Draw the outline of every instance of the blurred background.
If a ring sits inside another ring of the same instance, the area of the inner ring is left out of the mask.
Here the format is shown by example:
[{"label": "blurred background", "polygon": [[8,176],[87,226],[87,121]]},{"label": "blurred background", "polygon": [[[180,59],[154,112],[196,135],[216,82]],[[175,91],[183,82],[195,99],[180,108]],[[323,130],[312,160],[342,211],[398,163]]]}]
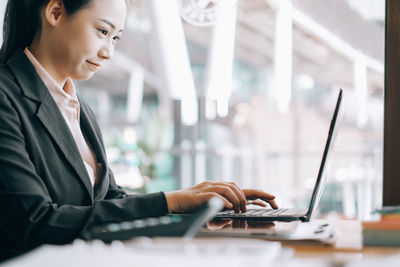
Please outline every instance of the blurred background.
[{"label": "blurred background", "polygon": [[[174,190],[207,180],[214,181],[233,181],[243,187],[259,188],[276,195],[279,206],[303,207],[307,205],[317,176],[331,118],[339,89],[344,88],[344,115],[332,154],[325,187],[318,216],[369,219],[370,211],[382,203],[384,48],[385,0],[134,0],[130,0],[130,10],[125,31],[116,49],[113,60],[90,80],[77,82],[79,94],[94,110],[103,132],[108,158],[118,183],[133,192],[148,192]],[[0,1],[3,11],[6,1]]]}]

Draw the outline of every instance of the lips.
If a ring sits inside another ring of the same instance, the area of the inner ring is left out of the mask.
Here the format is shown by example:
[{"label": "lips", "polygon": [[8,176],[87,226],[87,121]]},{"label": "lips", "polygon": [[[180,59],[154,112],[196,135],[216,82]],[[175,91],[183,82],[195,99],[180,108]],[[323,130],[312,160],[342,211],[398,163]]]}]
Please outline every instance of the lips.
[{"label": "lips", "polygon": [[98,70],[101,66],[102,65],[88,60],[86,61],[88,64],[88,65],[97,70],[97,68]]}]

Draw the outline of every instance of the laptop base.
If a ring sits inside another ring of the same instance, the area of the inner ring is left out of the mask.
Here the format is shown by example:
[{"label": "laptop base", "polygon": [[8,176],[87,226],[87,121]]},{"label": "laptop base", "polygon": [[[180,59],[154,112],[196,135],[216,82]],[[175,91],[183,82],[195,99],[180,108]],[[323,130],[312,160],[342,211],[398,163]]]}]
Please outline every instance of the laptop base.
[{"label": "laptop base", "polygon": [[241,213],[236,213],[232,210],[228,210],[220,212],[213,219],[222,219],[243,220],[247,220],[270,221],[282,221],[286,222],[293,221],[307,221],[306,217],[307,209],[249,209],[248,208],[247,212]]}]

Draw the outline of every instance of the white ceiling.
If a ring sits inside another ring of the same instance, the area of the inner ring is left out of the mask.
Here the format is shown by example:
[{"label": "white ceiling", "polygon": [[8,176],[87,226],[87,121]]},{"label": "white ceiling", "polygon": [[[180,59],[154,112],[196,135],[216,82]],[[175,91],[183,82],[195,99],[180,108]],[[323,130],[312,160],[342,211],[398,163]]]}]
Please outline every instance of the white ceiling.
[{"label": "white ceiling", "polygon": [[[238,20],[236,44],[236,58],[246,63],[258,67],[266,67],[272,65],[274,48],[275,12],[265,0],[239,0]],[[306,73],[325,84],[339,84],[343,86],[353,86],[353,64],[345,57],[330,47],[327,43],[296,25],[294,25],[294,71],[300,73]],[[125,34],[119,48],[127,58],[136,61],[152,73],[152,69],[149,50],[145,32],[139,32],[131,22],[130,29]],[[382,15],[382,7],[384,11],[384,0],[347,0],[353,8],[357,7],[359,12],[373,19]],[[184,23],[185,33],[188,41],[199,46],[206,48],[210,39],[210,28],[204,28],[192,26]],[[120,66],[114,62],[103,71],[98,79],[102,85],[107,84],[107,77],[118,78],[122,79],[127,77],[126,67]],[[132,14],[136,21],[148,26],[149,21],[144,0],[129,0],[132,8]],[[370,70],[368,74],[369,83],[371,91],[383,91],[383,74]],[[205,61],[206,55],[192,58],[192,61]],[[6,1],[0,1],[0,11],[4,10]]]}]

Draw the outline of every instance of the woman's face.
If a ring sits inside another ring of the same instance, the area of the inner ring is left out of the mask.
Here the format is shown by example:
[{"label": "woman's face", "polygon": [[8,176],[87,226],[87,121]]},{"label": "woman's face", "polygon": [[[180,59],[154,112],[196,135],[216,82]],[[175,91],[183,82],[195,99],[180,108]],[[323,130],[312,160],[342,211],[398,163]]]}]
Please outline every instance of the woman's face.
[{"label": "woman's face", "polygon": [[59,24],[53,28],[52,39],[50,47],[52,54],[57,60],[57,71],[60,77],[67,77],[78,80],[82,80],[89,79],[101,67],[105,60],[109,60],[112,56],[115,45],[122,33],[127,13],[127,8],[125,0],[93,0],[90,5],[78,11],[71,16],[64,16]]}]

